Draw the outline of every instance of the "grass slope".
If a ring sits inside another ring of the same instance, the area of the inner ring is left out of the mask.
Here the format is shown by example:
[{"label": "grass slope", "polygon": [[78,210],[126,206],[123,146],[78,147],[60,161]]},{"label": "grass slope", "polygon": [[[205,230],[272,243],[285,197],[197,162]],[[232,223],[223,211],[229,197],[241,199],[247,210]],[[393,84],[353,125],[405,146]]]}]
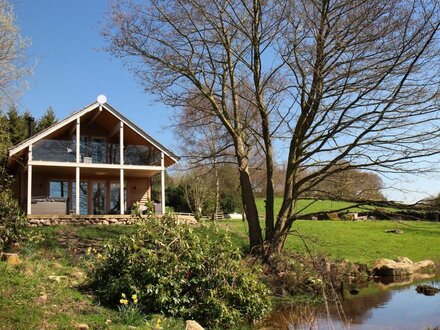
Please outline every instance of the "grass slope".
[{"label": "grass slope", "polygon": [[[81,285],[85,279],[85,269],[87,265],[86,249],[90,246],[100,249],[107,238],[116,238],[123,234],[132,234],[137,228],[133,226],[91,226],[87,227],[59,226],[60,227],[28,228],[31,240],[23,244],[20,254],[21,264],[16,266],[9,265],[5,262],[0,262],[0,330],[55,329],[75,329],[77,324],[87,324],[90,329],[127,329],[129,324],[120,319],[118,311],[104,307],[93,301],[93,297],[87,292],[81,291]],[[182,321],[162,318],[162,329],[181,329],[185,326]],[[149,322],[137,329],[154,329],[159,316],[151,316]],[[48,279],[52,276],[68,276],[64,279],[59,282]],[[111,320],[111,324],[106,324],[106,320]]]},{"label": "grass slope", "polygon": [[[363,211],[368,210],[368,207],[364,208],[354,207],[355,204],[346,202],[326,200],[321,200],[303,199],[298,201],[296,208],[296,210],[303,214],[310,213],[325,212],[329,212],[346,208],[350,208],[350,211],[355,212],[359,212]],[[257,208],[260,216],[264,216],[265,212],[265,203],[264,198],[256,198]],[[277,213],[281,207],[282,201],[282,197],[275,197],[274,203],[275,213]]]}]

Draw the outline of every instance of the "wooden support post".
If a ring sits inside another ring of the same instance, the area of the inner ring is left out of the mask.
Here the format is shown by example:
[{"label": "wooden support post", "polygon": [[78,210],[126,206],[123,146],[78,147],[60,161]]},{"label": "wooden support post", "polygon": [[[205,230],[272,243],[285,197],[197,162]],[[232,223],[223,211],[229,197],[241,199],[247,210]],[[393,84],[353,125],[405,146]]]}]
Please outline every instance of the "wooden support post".
[{"label": "wooden support post", "polygon": [[121,168],[120,171],[120,213],[122,216],[125,212],[125,204],[124,187],[124,169]]},{"label": "wooden support post", "polygon": [[125,212],[125,205],[124,184],[125,181],[124,176],[124,168],[123,170],[124,162],[124,124],[122,120],[120,122],[119,132],[120,136],[120,167],[121,165],[120,174],[120,213],[122,216]]},{"label": "wooden support post", "polygon": [[75,194],[75,205],[76,207],[75,214],[79,215],[80,213],[80,167],[76,167],[76,175]]},{"label": "wooden support post", "polygon": [[161,152],[161,193],[161,213],[162,215],[165,214],[165,169],[164,158],[164,154],[165,153]]},{"label": "wooden support post", "polygon": [[81,162],[80,147],[80,118],[77,118],[76,125],[76,163],[80,163]]},{"label": "wooden support post", "polygon": [[[76,174],[75,195],[75,214],[80,214],[80,167],[78,166],[76,168]],[[76,121],[76,163],[78,164],[81,162],[80,147],[80,117],[78,117]]]},{"label": "wooden support post", "polygon": [[31,206],[32,200],[32,166],[33,165],[29,164],[32,160],[32,144],[29,145],[28,153],[28,166],[27,189],[27,214],[30,215],[32,214]]}]

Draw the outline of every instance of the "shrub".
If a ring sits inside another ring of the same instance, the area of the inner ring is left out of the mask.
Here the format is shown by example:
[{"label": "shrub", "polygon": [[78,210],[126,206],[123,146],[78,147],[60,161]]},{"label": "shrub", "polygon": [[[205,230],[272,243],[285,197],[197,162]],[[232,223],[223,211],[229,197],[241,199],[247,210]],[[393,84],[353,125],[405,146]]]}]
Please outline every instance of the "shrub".
[{"label": "shrub", "polygon": [[195,230],[186,225],[177,225],[171,217],[158,218],[147,219],[139,228],[138,232],[133,237],[122,237],[106,245],[102,259],[97,261],[89,276],[92,288],[102,303],[117,306],[122,293],[129,295],[137,294],[139,308],[146,313],[160,313],[168,316],[194,319],[208,327],[232,327],[245,320],[251,322],[261,318],[269,310],[270,306],[267,287],[260,282],[255,270],[245,266],[238,251],[234,249],[228,235],[211,232],[215,229],[201,228]]},{"label": "shrub", "polygon": [[332,213],[327,213],[327,216],[329,220],[332,220],[336,221],[340,220],[339,215],[337,212],[330,212]]},{"label": "shrub", "polygon": [[26,223],[26,218],[19,206],[17,201],[12,197],[11,191],[7,189],[0,192],[0,251],[7,251],[11,249],[13,245],[19,241],[22,237],[23,233],[22,231]]}]

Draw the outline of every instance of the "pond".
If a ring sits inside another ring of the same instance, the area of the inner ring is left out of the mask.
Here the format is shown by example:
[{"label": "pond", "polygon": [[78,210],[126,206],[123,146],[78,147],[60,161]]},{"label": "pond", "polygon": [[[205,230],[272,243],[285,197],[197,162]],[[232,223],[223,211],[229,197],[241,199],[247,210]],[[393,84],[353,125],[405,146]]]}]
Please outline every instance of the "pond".
[{"label": "pond", "polygon": [[366,329],[432,329],[440,326],[440,293],[433,296],[426,296],[416,292],[417,285],[429,285],[440,289],[440,277],[425,278],[416,279],[408,279],[395,282],[385,279],[370,283],[367,287],[359,289],[359,294],[353,295],[347,292],[340,300],[340,306],[334,303],[326,308],[322,306],[317,308],[304,306],[281,305],[276,308],[274,312],[264,323],[264,329]]}]

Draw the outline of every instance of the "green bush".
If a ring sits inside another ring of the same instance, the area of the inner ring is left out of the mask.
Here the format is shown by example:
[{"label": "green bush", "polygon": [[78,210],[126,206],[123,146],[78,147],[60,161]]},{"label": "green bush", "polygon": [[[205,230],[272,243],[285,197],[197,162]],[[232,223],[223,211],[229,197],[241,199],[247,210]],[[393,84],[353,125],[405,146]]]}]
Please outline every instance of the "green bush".
[{"label": "green bush", "polygon": [[7,189],[0,192],[0,251],[7,251],[11,249],[13,245],[19,241],[22,237],[22,231],[26,223],[26,218],[19,206],[17,201],[12,197],[11,191]]},{"label": "green bush", "polygon": [[89,275],[91,286],[102,304],[117,306],[122,293],[129,295],[137,294],[139,308],[145,313],[159,313],[164,315],[196,320],[206,327],[232,327],[244,321],[251,322],[261,318],[270,309],[269,290],[259,280],[255,270],[245,266],[239,252],[233,248],[228,236],[218,233],[211,233],[215,229],[201,228],[195,230],[186,225],[176,225],[174,220],[167,217],[149,219],[139,226],[139,230],[133,237],[123,237],[106,245],[102,258],[98,260]]}]

